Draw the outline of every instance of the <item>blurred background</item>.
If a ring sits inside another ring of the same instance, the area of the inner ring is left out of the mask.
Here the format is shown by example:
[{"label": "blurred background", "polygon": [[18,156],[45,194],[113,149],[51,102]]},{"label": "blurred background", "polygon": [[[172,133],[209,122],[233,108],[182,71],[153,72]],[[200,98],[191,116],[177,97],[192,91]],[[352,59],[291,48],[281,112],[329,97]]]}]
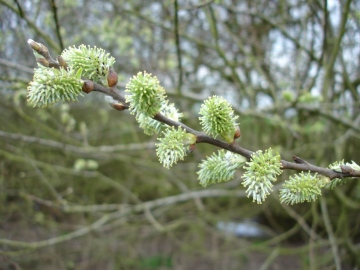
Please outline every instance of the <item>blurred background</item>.
[{"label": "blurred background", "polygon": [[319,166],[325,166],[340,160],[360,162],[359,148],[360,144],[360,1],[292,0],[218,1],[173,0],[169,1],[75,0],[0,0],[0,269],[65,269],[199,269],[360,269],[360,179],[349,179],[346,184],[325,192],[316,202],[290,206],[280,204],[277,190],[293,171],[285,171],[274,187],[274,191],[262,205],[254,204],[244,193],[240,169],[233,181],[204,188],[199,185],[196,172],[199,162],[218,149],[208,145],[201,145],[183,161],[168,170],[159,165],[154,146],[157,138],[144,135],[128,111],[120,112],[112,109],[100,93],[85,94],[78,103],[58,104],[50,108],[32,108],[26,103],[27,89],[37,62],[26,42],[29,38],[46,45],[54,58],[69,46],[82,44],[104,48],[117,60],[114,67],[119,76],[119,88],[122,93],[128,80],[139,71],[146,71],[156,75],[168,93],[168,97],[184,115],[183,122],[199,131],[198,111],[203,100],[212,95],[221,95],[231,103],[239,118],[242,135],[239,145],[253,151],[271,147],[281,153],[283,159],[290,160],[296,155]]}]

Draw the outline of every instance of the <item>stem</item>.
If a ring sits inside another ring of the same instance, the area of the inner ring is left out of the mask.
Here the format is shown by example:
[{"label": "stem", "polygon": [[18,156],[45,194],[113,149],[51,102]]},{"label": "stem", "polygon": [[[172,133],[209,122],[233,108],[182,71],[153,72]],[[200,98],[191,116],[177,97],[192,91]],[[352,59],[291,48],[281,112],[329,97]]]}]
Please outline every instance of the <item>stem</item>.
[{"label": "stem", "polygon": [[[196,143],[207,143],[218,147],[241,155],[250,160],[253,152],[238,145],[235,141],[230,144],[220,140],[213,138],[202,132],[195,130],[181,122],[170,119],[160,113],[158,113],[152,118],[169,126],[180,127],[184,128],[187,132],[192,134],[197,137]],[[360,172],[352,170],[347,170],[346,166],[342,168],[342,172],[338,172],[330,169],[316,166],[309,163],[296,156],[293,157],[294,162],[283,160],[281,160],[283,170],[288,169],[298,171],[307,171],[320,174],[329,178],[330,179],[350,177],[355,177],[360,175]],[[124,109],[128,109],[129,105],[126,101],[125,97],[121,95],[116,87],[106,87],[100,84],[94,82],[94,91],[100,92],[110,96],[124,105]],[[47,48],[43,45],[32,41],[28,41],[30,46],[49,61],[54,61],[53,67],[60,68],[60,64],[52,59]]]}]

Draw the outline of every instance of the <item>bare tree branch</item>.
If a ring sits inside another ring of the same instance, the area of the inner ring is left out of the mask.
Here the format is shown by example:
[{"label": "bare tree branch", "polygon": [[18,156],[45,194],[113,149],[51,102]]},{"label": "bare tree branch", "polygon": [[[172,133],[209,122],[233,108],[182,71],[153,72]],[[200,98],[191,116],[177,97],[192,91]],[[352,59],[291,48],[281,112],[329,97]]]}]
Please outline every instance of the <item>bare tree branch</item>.
[{"label": "bare tree branch", "polygon": [[59,22],[57,9],[56,0],[50,0],[50,4],[52,9],[54,21],[55,23],[56,32],[60,47],[61,50],[64,50],[64,46],[62,37],[60,31],[60,24]]}]

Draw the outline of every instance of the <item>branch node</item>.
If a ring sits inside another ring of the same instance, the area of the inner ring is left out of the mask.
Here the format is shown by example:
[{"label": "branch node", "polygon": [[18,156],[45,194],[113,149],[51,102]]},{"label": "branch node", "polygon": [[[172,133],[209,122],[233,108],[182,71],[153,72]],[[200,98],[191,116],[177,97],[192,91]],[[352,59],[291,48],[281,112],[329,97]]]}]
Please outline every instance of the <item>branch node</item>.
[{"label": "branch node", "polygon": [[310,164],[306,161],[302,159],[301,158],[294,155],[293,158],[294,162],[300,164],[308,164],[306,165]]},{"label": "branch node", "polygon": [[340,166],[342,173],[352,175],[350,176],[356,177],[360,177],[360,171],[354,169],[349,166],[345,165],[340,165]]}]

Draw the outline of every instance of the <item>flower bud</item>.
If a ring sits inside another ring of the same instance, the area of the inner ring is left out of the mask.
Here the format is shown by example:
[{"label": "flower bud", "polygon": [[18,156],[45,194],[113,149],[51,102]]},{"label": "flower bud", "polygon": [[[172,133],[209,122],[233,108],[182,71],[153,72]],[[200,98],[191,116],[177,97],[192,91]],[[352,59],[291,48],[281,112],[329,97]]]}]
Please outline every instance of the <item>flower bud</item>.
[{"label": "flower bud", "polygon": [[194,143],[195,144],[190,144],[188,149],[188,153],[192,153],[196,148],[196,144]]},{"label": "flower bud", "polygon": [[30,39],[27,41],[31,48],[40,54],[42,55],[46,54],[47,56],[49,52],[47,47],[44,45],[40,43],[38,43],[33,40]]},{"label": "flower bud", "polygon": [[183,139],[183,144],[186,145],[191,145],[196,143],[197,137],[198,136],[194,136],[196,135],[190,133],[186,133],[186,134]]},{"label": "flower bud", "polygon": [[122,111],[126,109],[126,105],[125,107],[124,104],[120,103],[109,103],[110,106],[119,111]]},{"label": "flower bud", "polygon": [[240,138],[241,134],[241,131],[239,126],[237,126],[236,129],[234,136],[234,139]]},{"label": "flower bud", "polygon": [[82,91],[86,93],[89,93],[93,91],[94,89],[94,82],[90,81],[91,80],[87,80],[85,81],[84,82],[82,87]]},{"label": "flower bud", "polygon": [[63,57],[60,55],[57,56],[57,61],[58,61],[61,67],[67,68],[67,64]]},{"label": "flower bud", "polygon": [[35,40],[29,39],[27,40],[29,41],[27,41],[31,48],[36,51],[40,50],[41,46],[41,44],[34,41]]},{"label": "flower bud", "polygon": [[48,67],[49,67],[49,61],[48,61],[44,58],[38,58],[35,60],[43,66]]},{"label": "flower bud", "polygon": [[118,77],[115,71],[111,68],[110,67],[107,77],[107,82],[109,87],[112,87],[116,85],[118,81]]}]

